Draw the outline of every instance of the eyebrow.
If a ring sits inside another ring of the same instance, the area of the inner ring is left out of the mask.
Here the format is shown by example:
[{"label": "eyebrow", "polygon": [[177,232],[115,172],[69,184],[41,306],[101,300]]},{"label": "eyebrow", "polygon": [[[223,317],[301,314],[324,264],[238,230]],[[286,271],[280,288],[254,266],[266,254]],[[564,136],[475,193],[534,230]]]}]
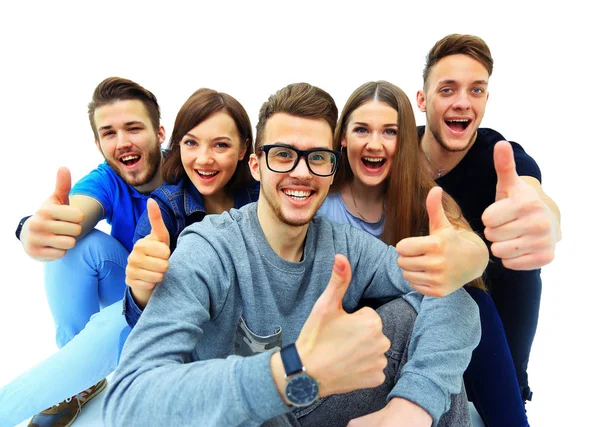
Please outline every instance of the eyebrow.
[{"label": "eyebrow", "polygon": [[[457,81],[453,79],[446,79],[438,82],[438,87],[442,85],[449,84],[457,84]],[[479,79],[481,80],[476,80],[470,84],[486,85],[488,84],[488,80]]]},{"label": "eyebrow", "polygon": [[269,144],[263,144],[266,145],[275,145],[287,147],[303,151],[314,150],[327,150],[336,151],[332,149],[334,148],[324,147],[315,147],[304,150],[302,150],[288,143],[277,141],[273,142],[275,143]]},{"label": "eyebrow", "polygon": [[[364,122],[354,122],[353,125],[358,125],[362,126],[369,127],[369,124]],[[394,127],[392,126],[398,127],[398,124],[396,123],[388,123],[383,125],[385,127]]]},{"label": "eyebrow", "polygon": [[[221,140],[225,140],[232,141],[232,139],[230,137],[226,136],[218,136],[214,138],[212,138],[212,141]],[[185,137],[189,137],[195,140],[199,140],[199,138],[194,135],[190,133],[187,133],[183,136]]]},{"label": "eyebrow", "polygon": [[[125,123],[125,126],[139,125],[143,125],[144,127],[144,123],[140,121],[130,121]],[[98,131],[107,130],[113,128],[113,126],[111,125],[107,125],[99,128],[98,127]]]}]

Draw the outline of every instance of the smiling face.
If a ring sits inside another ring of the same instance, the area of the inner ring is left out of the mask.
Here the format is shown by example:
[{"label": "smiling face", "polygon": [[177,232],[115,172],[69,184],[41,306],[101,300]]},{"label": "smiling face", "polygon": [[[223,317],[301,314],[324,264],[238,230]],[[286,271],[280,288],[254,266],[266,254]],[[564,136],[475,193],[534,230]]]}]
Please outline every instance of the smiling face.
[{"label": "smiling face", "polygon": [[220,197],[224,194],[226,185],[230,180],[235,172],[239,161],[244,158],[246,147],[241,140],[235,122],[226,112],[221,111],[213,114],[186,133],[180,143],[181,161],[187,175],[197,189],[205,198],[214,197]]},{"label": "smiling face", "polygon": [[372,187],[376,187],[384,184],[389,175],[394,155],[397,148],[398,120],[398,114],[396,110],[387,104],[379,101],[369,101],[354,110],[349,117],[345,134],[341,142],[342,146],[347,148],[348,162],[355,178],[365,185]]},{"label": "smiling face", "polygon": [[160,146],[166,136],[162,126],[156,132],[153,127],[144,104],[138,100],[124,100],[102,106],[96,109],[94,113],[94,121],[99,139],[95,143],[111,168],[128,184],[133,186],[141,192],[146,192],[155,189],[145,187],[156,187],[152,183],[157,176],[161,162],[161,153]]},{"label": "smiling face", "polygon": [[483,64],[467,55],[457,54],[444,57],[431,69],[424,90],[417,93],[417,99],[420,110],[426,113],[426,133],[432,135],[442,148],[448,151],[455,152],[463,151],[470,147],[476,136],[476,132],[483,118],[488,97],[487,90],[489,75]]},{"label": "smiling face", "polygon": [[[285,173],[273,172],[267,168],[265,153],[259,153],[259,155],[253,154],[250,158],[250,167],[254,178],[260,181],[260,194],[258,204],[259,217],[264,229],[267,225],[263,221],[278,221],[291,226],[303,226],[309,223],[325,199],[332,181],[333,176],[325,177],[316,176],[309,171],[305,157],[300,158],[298,164],[292,171]],[[333,137],[330,125],[324,119],[310,119],[297,117],[282,113],[276,113],[266,121],[264,130],[263,145],[276,144],[284,144],[303,150],[315,148],[332,149]]]}]

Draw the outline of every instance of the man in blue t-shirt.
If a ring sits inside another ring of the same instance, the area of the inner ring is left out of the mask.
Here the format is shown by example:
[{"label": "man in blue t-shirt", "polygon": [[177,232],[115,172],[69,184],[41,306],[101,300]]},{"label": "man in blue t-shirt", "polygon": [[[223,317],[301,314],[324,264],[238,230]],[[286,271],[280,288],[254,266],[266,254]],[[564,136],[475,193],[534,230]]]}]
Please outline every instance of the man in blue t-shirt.
[{"label": "man in blue t-shirt", "polygon": [[[417,95],[418,108],[426,114],[426,126],[419,129],[424,163],[437,183],[456,200],[473,229],[484,237],[493,257],[484,277],[503,324],[524,401],[531,398],[526,372],[531,346],[537,325],[541,292],[540,267],[553,261],[555,245],[561,238],[559,207],[542,191],[540,168],[518,143],[504,141],[504,137],[493,130],[479,128],[488,98],[488,82],[494,64],[488,46],[480,38],[468,35],[452,34],[438,41],[429,52],[423,74],[424,85]],[[483,324],[482,344],[485,342],[486,328]],[[477,359],[477,349],[474,353],[473,362]]]},{"label": "man in blue t-shirt", "polygon": [[[0,425],[15,424],[47,407],[33,418],[30,425],[42,427],[69,425],[86,403],[106,386],[105,378],[117,365],[120,332],[126,325],[121,308],[125,285],[125,269],[137,221],[146,208],[146,201],[150,193],[162,183],[161,166],[162,158],[161,145],[165,138],[165,130],[160,124],[160,110],[155,95],[136,83],[122,78],[110,77],[96,87],[88,111],[96,146],[105,159],[103,164],[83,178],[71,189],[70,173],[65,167],[58,170],[55,192],[45,201],[34,215],[21,221],[17,233],[27,254],[45,263],[45,281],[48,300],[56,325],[56,341],[61,350],[0,390]],[[111,225],[111,236],[93,228],[103,219]]]}]

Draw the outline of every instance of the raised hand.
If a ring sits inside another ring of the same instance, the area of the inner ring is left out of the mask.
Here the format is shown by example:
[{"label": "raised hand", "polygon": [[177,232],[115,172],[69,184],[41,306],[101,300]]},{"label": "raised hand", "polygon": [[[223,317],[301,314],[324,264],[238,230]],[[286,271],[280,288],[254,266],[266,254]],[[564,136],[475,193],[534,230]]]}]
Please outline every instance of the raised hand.
[{"label": "raised hand", "polygon": [[514,155],[510,143],[501,140],[494,147],[494,162],[498,178],[496,190],[496,201],[483,212],[482,221],[485,227],[484,233],[487,239],[492,242],[491,251],[496,257],[501,258],[504,266],[514,270],[529,270],[541,267],[553,260],[555,247],[560,235],[558,219],[548,206],[543,199],[543,193],[539,184],[534,178],[517,176]]},{"label": "raised hand", "polygon": [[23,227],[20,238],[26,253],[36,260],[47,261],[58,259],[65,255],[66,251],[74,247],[76,243],[76,239],[82,232],[81,224],[84,219],[84,214],[81,209],[69,205],[69,192],[71,188],[71,180],[70,171],[64,167],[60,167],[57,173],[55,189],[53,193],[40,207],[35,214],[26,221]]},{"label": "raised hand", "polygon": [[342,306],[342,301],[351,280],[351,268],[347,259],[342,255],[337,254],[335,258],[331,279],[326,289],[316,302],[296,342],[298,351],[308,374],[319,381],[320,397],[333,394],[342,393],[364,388],[375,387],[383,383],[385,378],[383,371],[387,364],[385,353],[390,348],[390,341],[382,332],[381,318],[373,309],[365,307],[352,314],[345,312]]},{"label": "raised hand", "polygon": [[447,218],[442,205],[443,190],[439,187],[435,187],[430,190],[426,202],[426,206],[429,218],[429,236],[404,238],[396,246],[396,250],[399,255],[398,266],[404,270],[403,277],[410,282],[414,289],[425,295],[439,297],[450,294],[468,282],[481,275],[487,259],[481,259],[465,256],[466,245],[476,245],[471,241],[467,241],[459,235],[466,230],[456,230]]},{"label": "raised hand", "polygon": [[170,241],[169,233],[165,225],[157,202],[152,199],[148,199],[147,204],[147,212],[151,226],[151,233],[145,237],[137,241],[132,251],[129,256],[126,271],[126,284],[131,287],[134,298],[137,304],[142,308],[146,305],[157,283],[162,282],[164,273],[168,270],[169,263],[168,260],[171,254],[169,245]]}]

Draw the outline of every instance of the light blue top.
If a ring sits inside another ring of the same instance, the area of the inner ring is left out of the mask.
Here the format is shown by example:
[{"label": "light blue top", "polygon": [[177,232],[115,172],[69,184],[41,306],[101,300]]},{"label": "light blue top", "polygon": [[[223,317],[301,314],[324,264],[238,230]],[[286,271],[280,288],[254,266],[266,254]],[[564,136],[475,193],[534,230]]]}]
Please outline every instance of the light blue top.
[{"label": "light blue top", "polygon": [[352,271],[352,280],[343,300],[343,308],[353,312],[362,298],[405,298],[418,312],[408,350],[408,361],[389,397],[402,397],[414,402],[429,412],[436,423],[450,405],[450,396],[461,391],[462,375],[480,338],[480,325],[477,305],[462,288],[444,298],[425,297],[412,289],[398,267],[396,249],[353,227],[334,224],[319,214],[309,224],[301,262],[289,262],[279,257],[269,245],[258,221],[256,202],[220,215],[208,215],[200,222],[187,227],[181,234],[163,282],[158,286],[124,347],[122,357],[105,400],[104,419],[106,426],[191,425],[258,425],[292,410],[281,400],[270,371],[270,357],[275,348],[260,341],[251,347],[255,354],[245,357],[246,351],[238,346],[240,334],[255,336],[284,346],[296,340],[316,301],[328,284],[336,253],[348,257]]},{"label": "light blue top", "polygon": [[333,193],[329,193],[318,212],[328,217],[332,221],[341,224],[349,224],[370,234],[378,238],[381,238],[384,228],[384,216],[382,216],[378,222],[367,222],[360,218],[353,215],[347,208],[339,192],[335,192]]}]

